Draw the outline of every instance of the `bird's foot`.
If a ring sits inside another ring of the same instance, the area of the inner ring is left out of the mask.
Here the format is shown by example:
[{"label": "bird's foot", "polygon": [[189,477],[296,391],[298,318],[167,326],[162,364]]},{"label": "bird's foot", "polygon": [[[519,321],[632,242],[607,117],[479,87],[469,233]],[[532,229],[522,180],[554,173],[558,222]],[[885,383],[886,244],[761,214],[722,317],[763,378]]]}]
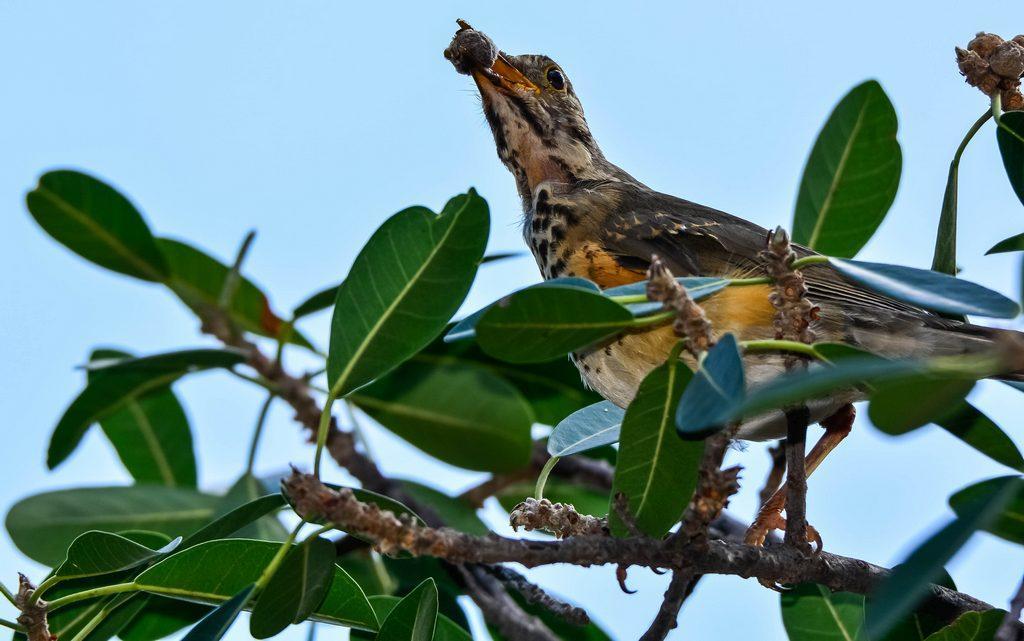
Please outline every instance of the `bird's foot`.
[{"label": "bird's foot", "polygon": [[[780,512],[761,513],[746,531],[744,543],[762,548],[769,533],[774,530],[785,531],[787,522]],[[806,540],[813,546],[812,553],[819,554],[823,548],[823,540],[815,527],[809,524],[806,527]]]},{"label": "bird's foot", "polygon": [[[768,511],[762,510],[748,529],[745,535],[745,544],[757,547],[763,547],[768,534],[774,530],[785,531],[787,522],[780,511]],[[819,532],[809,523],[806,527],[806,540],[813,546],[811,554],[818,555],[823,548],[823,542]],[[759,578],[758,582],[765,587],[780,592],[785,591],[785,587],[773,581]]]}]

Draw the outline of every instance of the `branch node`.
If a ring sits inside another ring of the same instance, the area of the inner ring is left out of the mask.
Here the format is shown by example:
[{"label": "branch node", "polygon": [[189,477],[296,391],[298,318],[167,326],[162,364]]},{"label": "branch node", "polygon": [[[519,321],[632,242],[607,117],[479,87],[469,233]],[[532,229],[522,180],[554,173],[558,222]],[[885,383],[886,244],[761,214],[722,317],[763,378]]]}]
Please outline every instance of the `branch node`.
[{"label": "branch node", "polygon": [[573,536],[604,535],[608,534],[607,519],[578,513],[572,504],[554,503],[547,499],[537,499],[530,497],[515,506],[510,513],[510,524],[514,531],[523,526],[527,531],[539,530],[549,532],[561,539]]},{"label": "branch node", "polygon": [[955,51],[959,70],[969,85],[976,87],[987,96],[992,97],[999,93],[1004,110],[1017,110],[1024,109],[1024,96],[1020,92],[1021,78],[1024,73],[1024,35],[1019,35],[1007,41],[995,34],[980,32],[968,43],[967,50],[956,46]]},{"label": "branch node", "polygon": [[676,335],[687,339],[686,348],[695,357],[709,349],[714,345],[711,322],[707,318],[703,310],[689,295],[686,289],[679,283],[657,255],[652,255],[650,266],[648,270],[648,282],[646,293],[649,300],[662,303],[664,309],[675,312],[676,318],[673,326]]},{"label": "branch node", "polygon": [[15,604],[21,612],[16,621],[26,629],[28,641],[56,641],[56,636],[51,633],[48,626],[47,614],[48,604],[41,598],[32,603],[31,598],[36,588],[24,574],[19,573],[19,589],[15,599]]}]

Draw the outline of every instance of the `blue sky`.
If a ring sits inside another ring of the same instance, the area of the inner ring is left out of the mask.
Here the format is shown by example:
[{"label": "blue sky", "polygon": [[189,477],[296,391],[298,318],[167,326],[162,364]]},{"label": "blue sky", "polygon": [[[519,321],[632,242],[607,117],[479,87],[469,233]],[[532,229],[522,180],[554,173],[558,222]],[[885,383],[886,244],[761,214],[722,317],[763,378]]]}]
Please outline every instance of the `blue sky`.
[{"label": "blue sky", "polygon": [[[1024,6],[1015,3],[889,2],[410,3],[272,2],[0,2],[0,57],[6,91],[0,112],[0,323],[5,331],[0,340],[0,416],[5,418],[0,507],[42,489],[127,482],[108,446],[95,431],[67,464],[49,474],[42,461],[49,432],[83,380],[74,368],[96,344],[116,344],[141,353],[202,344],[195,319],[165,292],[89,265],[45,237],[24,210],[23,195],[45,169],[68,165],[96,173],[129,193],[158,233],[187,239],[228,260],[247,229],[260,232],[246,267],[282,311],[345,274],[358,248],[386,216],[411,203],[439,207],[452,195],[474,185],[492,204],[491,250],[521,250],[519,202],[511,178],[499,163],[471,85],[440,56],[460,16],[491,35],[508,53],[548,53],[565,68],[583,102],[593,131],[609,158],[655,188],[771,225],[789,224],[803,162],[831,106],[852,86],[868,78],[878,78],[897,107],[904,158],[903,180],[893,210],[861,257],[928,267],[948,161],[965,131],[985,107],[985,99],[957,76],[952,49],[981,29],[1012,36],[1024,23]],[[891,565],[951,515],[944,499],[962,485],[1006,471],[933,427],[896,440],[880,435],[865,419],[810,483],[809,514],[831,551]],[[1017,298],[1020,287],[1018,256],[982,256],[989,245],[1024,228],[1024,211],[1005,181],[990,124],[965,154],[961,175],[961,274]],[[222,374],[203,374],[177,384],[196,433],[203,488],[223,490],[243,468],[247,438],[263,395]],[[710,576],[686,605],[674,639],[784,638],[776,595],[747,580]],[[620,593],[608,569],[546,568],[534,574],[544,584],[579,601],[617,639],[637,638],[655,612],[666,580],[639,569],[631,572],[632,597]],[[949,568],[961,589],[998,605],[1006,604],[1024,569],[1024,550],[980,534]],[[369,436],[385,470],[460,490],[476,478],[424,457],[378,428]],[[269,474],[312,457],[285,408],[274,408],[258,468]],[[531,259],[517,259],[484,270],[466,305],[474,309],[514,287],[539,280]],[[972,397],[1021,444],[1021,396],[998,384],[982,384]],[[732,504],[737,514],[750,517],[767,460],[761,445],[730,454],[745,469],[746,489]],[[16,551],[4,532],[0,537],[0,574],[9,585],[18,571],[41,572]],[[318,316],[307,329],[323,340],[328,319]]]}]

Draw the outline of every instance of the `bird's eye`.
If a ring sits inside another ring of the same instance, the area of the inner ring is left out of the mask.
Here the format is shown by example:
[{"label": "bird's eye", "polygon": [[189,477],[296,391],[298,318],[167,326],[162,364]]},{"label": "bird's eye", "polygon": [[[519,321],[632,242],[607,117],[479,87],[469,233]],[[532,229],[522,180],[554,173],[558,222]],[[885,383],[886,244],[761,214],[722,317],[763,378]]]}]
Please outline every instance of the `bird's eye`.
[{"label": "bird's eye", "polygon": [[565,79],[562,73],[557,68],[553,67],[548,69],[546,75],[546,79],[555,90],[563,90],[565,87]]}]

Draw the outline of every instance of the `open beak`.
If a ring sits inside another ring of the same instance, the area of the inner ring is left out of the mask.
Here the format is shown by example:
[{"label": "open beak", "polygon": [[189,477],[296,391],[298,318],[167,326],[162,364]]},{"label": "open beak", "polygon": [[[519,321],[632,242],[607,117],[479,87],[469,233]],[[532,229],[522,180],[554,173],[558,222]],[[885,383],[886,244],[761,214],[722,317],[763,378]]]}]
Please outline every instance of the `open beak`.
[{"label": "open beak", "polygon": [[489,69],[479,73],[493,81],[496,80],[500,86],[509,91],[529,91],[535,93],[540,93],[540,88],[531,81],[505,58],[500,52],[495,61]]},{"label": "open beak", "polygon": [[[527,91],[537,94],[542,90],[530,80],[506,58],[499,50],[489,68],[478,62],[475,69],[470,72],[476,81],[482,84],[485,80],[497,87],[511,93]],[[459,31],[472,30],[471,26],[463,20],[458,20]]]}]

